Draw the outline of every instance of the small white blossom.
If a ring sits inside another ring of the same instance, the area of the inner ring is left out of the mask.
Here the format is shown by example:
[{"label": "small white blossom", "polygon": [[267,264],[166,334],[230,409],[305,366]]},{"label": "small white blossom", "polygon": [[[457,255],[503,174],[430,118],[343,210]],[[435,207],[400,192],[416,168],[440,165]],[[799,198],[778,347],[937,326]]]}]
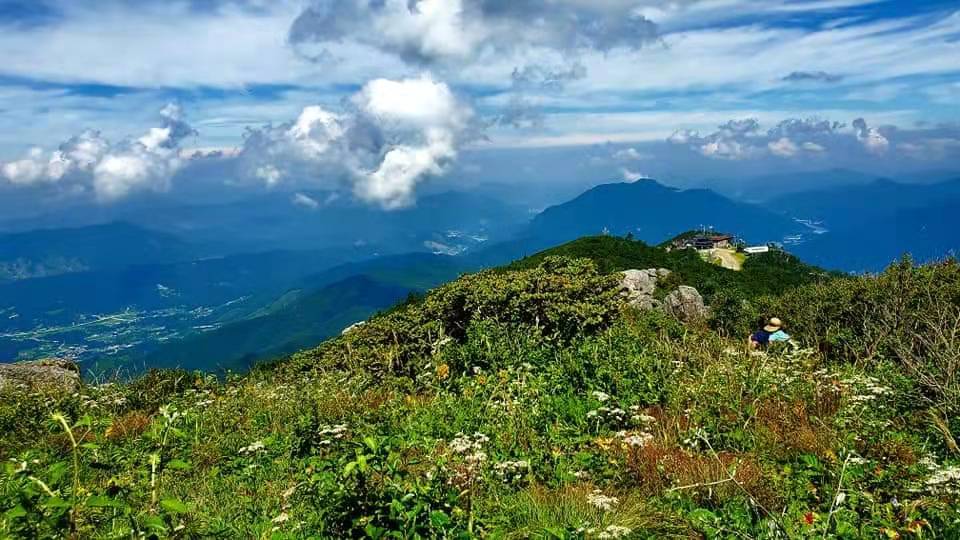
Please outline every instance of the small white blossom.
[{"label": "small white blossom", "polygon": [[652,434],[645,432],[641,432],[632,434],[621,436],[625,443],[634,448],[641,448],[653,441],[654,437]]},{"label": "small white blossom", "polygon": [[239,451],[240,454],[247,454],[259,452],[265,450],[265,445],[263,441],[255,441],[248,446],[240,448]]},{"label": "small white blossom", "polygon": [[632,533],[632,529],[626,527],[614,525],[611,525],[599,533],[598,538],[605,540],[613,540],[626,537]]},{"label": "small white blossom", "polygon": [[598,489],[587,495],[587,499],[588,503],[604,511],[610,511],[619,503],[619,499],[617,497],[607,496],[602,493],[601,490]]}]

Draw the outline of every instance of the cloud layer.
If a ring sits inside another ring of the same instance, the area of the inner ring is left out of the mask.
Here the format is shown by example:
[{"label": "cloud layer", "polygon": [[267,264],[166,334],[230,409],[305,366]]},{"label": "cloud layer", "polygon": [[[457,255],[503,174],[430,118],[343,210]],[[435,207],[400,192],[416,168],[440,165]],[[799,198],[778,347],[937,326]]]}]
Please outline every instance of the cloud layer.
[{"label": "cloud layer", "polygon": [[618,48],[635,49],[657,37],[657,29],[654,23],[631,8],[633,3],[620,1],[592,2],[561,0],[550,2],[533,2],[505,0],[316,0],[293,23],[289,36],[290,42],[299,47],[356,42],[399,57],[410,63],[431,64],[461,62],[486,54],[512,52],[522,48],[540,48],[565,51],[591,50],[608,51]]},{"label": "cloud layer", "polygon": [[891,144],[881,128],[869,126],[863,118],[854,119],[850,130],[843,123],[815,118],[803,119],[786,119],[766,131],[762,130],[760,122],[754,118],[731,120],[720,125],[716,131],[705,135],[689,130],[678,130],[666,140],[670,143],[686,147],[708,158],[727,160],[741,160],[771,156],[786,159],[824,156],[834,152],[846,152],[863,151],[876,156],[883,156],[890,150]]},{"label": "cloud layer", "polygon": [[169,189],[171,177],[181,168],[180,145],[182,141],[197,132],[184,120],[182,109],[177,104],[169,104],[160,111],[160,126],[151,128],[143,136],[114,144],[102,137],[99,131],[87,130],[61,144],[56,151],[46,152],[40,148],[34,148],[22,159],[0,164],[0,179],[19,186],[65,183],[82,190],[91,189],[99,200],[107,202],[117,200],[141,190],[164,191]]},{"label": "cloud layer", "polygon": [[388,209],[403,207],[413,202],[416,185],[428,177],[442,174],[446,166],[456,158],[460,147],[472,136],[474,112],[456,97],[447,85],[424,76],[396,81],[380,79],[369,82],[349,100],[346,110],[333,113],[319,106],[306,107],[295,121],[249,131],[239,158],[248,176],[257,178],[271,186],[287,181],[306,182],[325,187],[335,187],[346,182],[357,197]]}]

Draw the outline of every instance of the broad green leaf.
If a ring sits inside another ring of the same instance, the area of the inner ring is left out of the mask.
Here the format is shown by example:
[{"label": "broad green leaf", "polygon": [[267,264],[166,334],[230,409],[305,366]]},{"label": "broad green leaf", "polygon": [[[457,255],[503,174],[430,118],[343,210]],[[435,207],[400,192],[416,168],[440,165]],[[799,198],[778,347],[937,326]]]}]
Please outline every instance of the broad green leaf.
[{"label": "broad green leaf", "polygon": [[13,520],[27,515],[26,510],[20,504],[6,511],[5,515],[8,520]]},{"label": "broad green leaf", "polygon": [[151,529],[161,531],[166,531],[167,528],[162,518],[158,516],[153,515],[149,515],[143,517],[141,521],[143,526],[148,529]]},{"label": "broad green leaf", "polygon": [[100,495],[88,497],[85,503],[88,507],[102,508],[104,507],[115,508],[124,508],[126,505],[121,502],[106,496]]},{"label": "broad green leaf", "polygon": [[449,516],[445,513],[440,511],[433,511],[430,515],[431,524],[435,527],[443,527],[449,524],[451,520]]},{"label": "broad green leaf", "polygon": [[177,499],[168,498],[166,499],[162,499],[160,502],[161,507],[170,512],[175,513],[186,513],[189,511],[187,505],[181,501]]},{"label": "broad green leaf", "polygon": [[51,497],[44,502],[44,506],[51,508],[69,508],[72,506],[70,502],[65,501],[59,497]]}]

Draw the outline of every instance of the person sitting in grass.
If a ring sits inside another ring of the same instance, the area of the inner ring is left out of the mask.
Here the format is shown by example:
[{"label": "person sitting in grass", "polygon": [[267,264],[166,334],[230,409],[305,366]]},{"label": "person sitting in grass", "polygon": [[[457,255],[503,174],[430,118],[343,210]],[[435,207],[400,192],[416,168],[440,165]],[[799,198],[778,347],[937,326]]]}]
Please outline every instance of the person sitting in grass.
[{"label": "person sitting in grass", "polygon": [[792,337],[783,330],[783,322],[778,318],[773,316],[762,329],[750,335],[749,340],[749,344],[751,349],[765,348],[772,343],[781,342],[790,342]]}]

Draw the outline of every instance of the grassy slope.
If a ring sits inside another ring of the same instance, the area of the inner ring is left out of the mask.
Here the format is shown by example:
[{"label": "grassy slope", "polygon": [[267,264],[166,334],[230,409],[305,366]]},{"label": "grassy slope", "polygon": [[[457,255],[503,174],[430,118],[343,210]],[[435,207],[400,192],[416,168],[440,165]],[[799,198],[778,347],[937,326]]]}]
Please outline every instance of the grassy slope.
[{"label": "grassy slope", "polygon": [[[747,276],[615,239],[584,239],[553,251],[589,257],[598,266],[542,257],[518,262],[513,269],[465,277],[323,346],[223,383],[198,375],[156,372],[128,385],[85,388],[80,395],[57,400],[28,393],[0,399],[0,458],[12,458],[0,475],[0,535],[114,537],[137,531],[162,537],[383,537],[390,530],[426,537],[659,538],[823,538],[896,537],[957,538],[960,466],[945,433],[959,430],[956,386],[931,387],[902,358],[928,358],[923,368],[937,381],[935,357],[948,358],[952,343],[924,345],[920,356],[908,331],[931,317],[958,315],[960,271],[956,264],[922,269],[898,268],[879,278],[836,279],[789,288],[810,270],[781,259],[758,260],[755,285]],[[757,356],[705,328],[685,327],[659,314],[620,313],[614,302],[616,280],[604,275],[621,268],[671,266],[686,279],[710,278],[733,287],[717,295],[782,283],[783,297],[743,297],[743,312],[722,312],[725,325],[749,324],[754,309],[792,309],[791,321],[810,329],[801,336],[813,348]],[[71,439],[48,411],[63,411],[76,441],[76,477]],[[847,334],[863,309],[882,314]]]}]

